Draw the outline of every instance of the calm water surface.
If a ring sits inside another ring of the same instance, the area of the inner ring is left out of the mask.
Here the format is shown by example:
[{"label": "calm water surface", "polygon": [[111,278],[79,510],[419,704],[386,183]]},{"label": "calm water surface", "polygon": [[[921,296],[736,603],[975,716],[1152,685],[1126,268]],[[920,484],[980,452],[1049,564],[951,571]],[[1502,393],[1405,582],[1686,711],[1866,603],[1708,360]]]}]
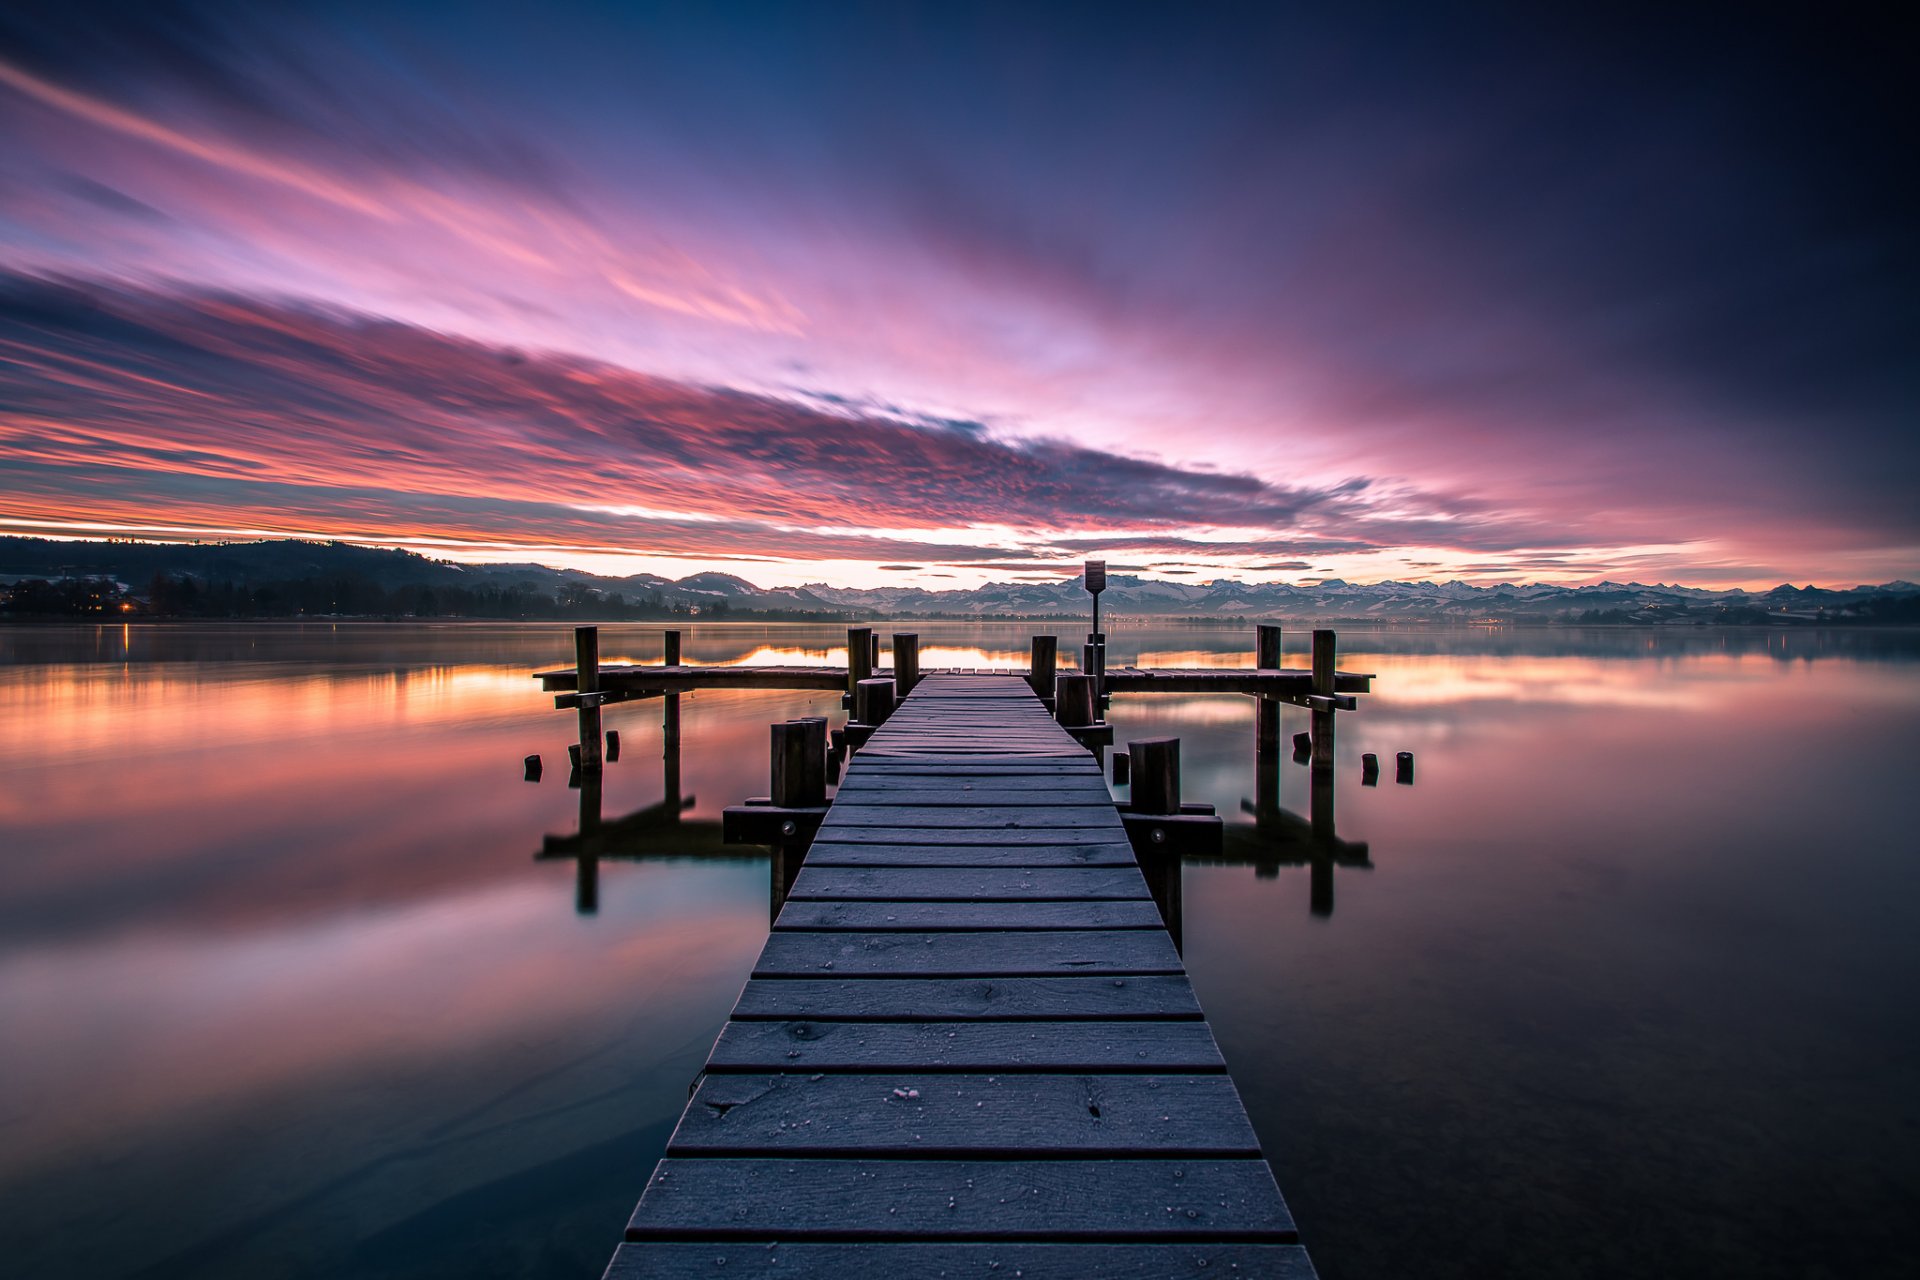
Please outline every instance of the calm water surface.
[{"label": "calm water surface", "polygon": [[[572,726],[526,674],[571,660],[565,627],[314,625],[0,629],[0,1250],[10,1276],[597,1276],[766,933],[768,862],[713,842],[719,809],[766,788],[766,723],[839,708],[834,694],[704,693],[684,699],[684,834],[631,837],[644,859],[601,862],[585,914],[577,861],[534,855],[595,816],[562,767]],[[1910,1276],[1920,1271],[1909,1211],[1920,1202],[1920,865],[1911,780],[1920,752],[1920,640],[1908,635],[1596,632],[1342,633],[1343,666],[1380,676],[1359,714],[1341,718],[1335,816],[1352,856],[1321,885],[1241,809],[1255,794],[1251,702],[1237,697],[1123,696],[1112,709],[1119,736],[1181,736],[1188,798],[1213,801],[1234,822],[1232,862],[1185,872],[1186,960],[1320,1271],[1330,1280],[1423,1276]],[[662,800],[659,709],[643,702],[608,712],[625,745],[597,800],[608,821]],[[836,661],[834,628],[713,626],[687,632],[693,661]],[[1239,663],[1252,634],[1225,628],[1116,630],[1112,662]],[[1029,626],[919,625],[928,665],[1023,665]],[[603,627],[606,658],[659,659],[657,628]],[[1284,762],[1280,803],[1305,814],[1309,770]],[[1394,785],[1391,755],[1416,752],[1417,784]],[[1363,751],[1388,760],[1380,786],[1359,786]],[[520,781],[522,755],[546,757],[544,782]]]}]

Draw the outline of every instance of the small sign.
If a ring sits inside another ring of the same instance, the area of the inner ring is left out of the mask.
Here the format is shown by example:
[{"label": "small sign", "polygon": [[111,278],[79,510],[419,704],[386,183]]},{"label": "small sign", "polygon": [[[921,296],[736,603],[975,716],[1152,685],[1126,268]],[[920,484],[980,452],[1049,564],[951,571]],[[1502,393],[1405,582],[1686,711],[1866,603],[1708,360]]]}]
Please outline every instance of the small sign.
[{"label": "small sign", "polygon": [[1089,560],[1085,562],[1084,586],[1088,592],[1096,595],[1103,591],[1106,585],[1106,566],[1104,560]]}]

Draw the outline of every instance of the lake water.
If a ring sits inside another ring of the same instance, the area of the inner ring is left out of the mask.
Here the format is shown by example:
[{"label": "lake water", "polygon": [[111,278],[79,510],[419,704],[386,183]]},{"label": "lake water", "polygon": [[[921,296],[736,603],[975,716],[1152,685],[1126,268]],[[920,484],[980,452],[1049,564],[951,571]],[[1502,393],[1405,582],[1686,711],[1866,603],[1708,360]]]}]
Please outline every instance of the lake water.
[{"label": "lake water", "polygon": [[[684,856],[601,862],[585,913],[576,859],[536,860],[545,838],[577,832],[588,797],[566,785],[572,724],[527,673],[572,661],[564,626],[323,624],[0,628],[0,1256],[18,1277],[598,1276],[767,931],[768,860],[716,847],[709,824],[725,805],[765,791],[768,722],[838,709],[834,694],[703,693],[683,699]],[[1181,736],[1188,798],[1211,801],[1234,823],[1232,864],[1188,867],[1184,876],[1185,958],[1255,1124],[1323,1277],[1914,1276],[1920,1265],[1909,1213],[1920,1201],[1920,855],[1912,780],[1920,753],[1920,638],[1905,633],[1603,631],[1343,632],[1342,668],[1376,672],[1375,693],[1339,725],[1335,819],[1352,856],[1320,884],[1241,809],[1255,794],[1252,702],[1239,697],[1120,696],[1116,736]],[[658,703],[609,710],[624,743],[598,801],[609,821],[662,800]],[[836,661],[837,628],[724,625],[686,631],[691,661]],[[1175,665],[1244,660],[1251,629],[1119,627],[1109,662]],[[930,665],[1024,665],[1030,626],[917,624]],[[657,627],[603,626],[605,659],[659,660]],[[1309,769],[1281,762],[1280,803],[1307,812]],[[1417,782],[1395,785],[1392,755],[1416,752]],[[1379,786],[1360,786],[1360,752],[1386,760]],[[538,751],[549,765],[541,783],[521,781],[521,757]],[[1304,632],[1288,631],[1289,664],[1303,663]]]}]

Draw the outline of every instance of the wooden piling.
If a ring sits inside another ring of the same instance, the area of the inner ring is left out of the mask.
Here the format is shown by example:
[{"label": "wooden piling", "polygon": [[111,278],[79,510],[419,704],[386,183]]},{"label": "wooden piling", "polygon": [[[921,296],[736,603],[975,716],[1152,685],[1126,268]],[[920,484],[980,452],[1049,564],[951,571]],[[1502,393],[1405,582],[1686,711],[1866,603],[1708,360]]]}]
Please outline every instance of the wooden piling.
[{"label": "wooden piling", "polygon": [[[580,626],[575,628],[576,671],[576,689],[583,694],[598,693],[600,688],[598,631],[596,626]],[[586,700],[578,707],[579,765],[583,770],[598,770],[601,766],[601,711],[597,700]]]},{"label": "wooden piling", "polygon": [[847,692],[851,706],[860,682],[872,676],[874,660],[874,634],[871,628],[857,627],[847,629]]},{"label": "wooden piling", "polygon": [[891,713],[894,703],[894,681],[884,677],[862,679],[855,688],[855,719],[863,724],[876,727],[884,722]]},{"label": "wooden piling", "polygon": [[[1312,634],[1312,690],[1315,695],[1334,696],[1336,681],[1336,633],[1329,629],[1315,629]],[[1335,742],[1335,711],[1316,706],[1312,713],[1313,758],[1317,766],[1332,767]]]},{"label": "wooden piling", "polygon": [[892,638],[893,663],[896,703],[905,700],[919,680],[919,636],[915,633],[895,633]]},{"label": "wooden piling", "polygon": [[1414,763],[1413,752],[1398,752],[1396,758],[1396,783],[1411,785],[1414,780]]},{"label": "wooden piling", "polygon": [[[1256,747],[1255,805],[1256,821],[1267,820],[1279,810],[1278,756],[1282,728],[1281,705],[1277,699],[1256,695],[1255,743]],[[1255,670],[1278,670],[1282,659],[1282,629],[1278,624],[1259,624],[1256,629]]]},{"label": "wooden piling", "polygon": [[1129,741],[1127,755],[1131,762],[1132,786],[1130,809],[1136,813],[1171,815],[1180,813],[1180,740],[1175,738]]},{"label": "wooden piling", "polygon": [[1059,674],[1055,680],[1056,700],[1056,719],[1062,727],[1071,729],[1084,727],[1095,723],[1095,703],[1094,680],[1090,674]]},{"label": "wooden piling", "polygon": [[796,720],[771,724],[771,775],[770,798],[773,806],[780,808],[816,807],[826,804],[824,719],[816,721]]},{"label": "wooden piling", "polygon": [[1131,776],[1131,756],[1125,752],[1116,752],[1111,755],[1111,774],[1114,785],[1129,785]]},{"label": "wooden piling", "polygon": [[675,667],[681,665],[681,632],[677,630],[665,630],[663,634],[663,665]]},{"label": "wooden piling", "polygon": [[610,763],[618,761],[620,752],[620,737],[617,730],[607,730],[605,734],[605,760]]},{"label": "wooden piling", "polygon": [[1050,702],[1055,696],[1055,687],[1058,637],[1053,635],[1034,635],[1031,639],[1031,654],[1028,680],[1031,686],[1043,702]]},{"label": "wooden piling", "polygon": [[525,756],[523,763],[524,777],[526,781],[538,782],[542,776],[543,769],[541,757],[537,754]]}]

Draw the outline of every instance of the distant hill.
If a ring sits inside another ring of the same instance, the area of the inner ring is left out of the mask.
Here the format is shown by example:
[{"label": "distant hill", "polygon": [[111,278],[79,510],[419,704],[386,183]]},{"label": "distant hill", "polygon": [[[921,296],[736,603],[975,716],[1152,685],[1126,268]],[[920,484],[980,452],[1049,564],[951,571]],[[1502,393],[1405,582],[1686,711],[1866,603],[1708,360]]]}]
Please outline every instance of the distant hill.
[{"label": "distant hill", "polygon": [[[1084,617],[1090,604],[1076,576],[1049,582],[991,583],[975,589],[935,590],[914,587],[840,588],[821,583],[794,588],[762,588],[730,573],[700,572],[675,580],[647,573],[615,578],[533,564],[458,565],[405,551],[292,540],[207,544],[169,544],[0,538],[0,581],[110,578],[137,608],[168,604],[167,584],[188,584],[201,613],[224,607],[253,615],[333,610],[442,616],[568,616],[761,615],[773,617]],[[1695,624],[1795,624],[1837,622],[1920,624],[1920,585],[1905,581],[1835,590],[1784,584],[1764,592],[1611,582],[1585,586],[1389,581],[1366,585],[1330,579],[1316,585],[1168,582],[1110,574],[1101,607],[1110,616],[1376,621],[1384,623]]]}]

